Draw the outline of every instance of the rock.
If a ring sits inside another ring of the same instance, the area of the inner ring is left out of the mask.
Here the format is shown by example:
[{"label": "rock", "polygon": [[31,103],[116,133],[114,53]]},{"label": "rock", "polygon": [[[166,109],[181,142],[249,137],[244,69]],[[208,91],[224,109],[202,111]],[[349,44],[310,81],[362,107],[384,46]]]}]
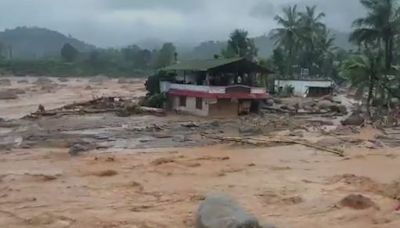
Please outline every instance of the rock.
[{"label": "rock", "polygon": [[263,132],[261,128],[253,126],[244,126],[246,127],[241,127],[239,128],[239,132],[240,134],[249,136],[254,135],[258,135],[263,134]]},{"label": "rock", "polygon": [[369,149],[378,149],[383,148],[384,144],[383,146],[382,142],[375,140],[369,140],[364,142],[364,146]]},{"label": "rock", "polygon": [[328,100],[323,100],[319,101],[317,105],[319,109],[326,109],[330,110],[332,106],[335,106],[335,104]]},{"label": "rock", "polygon": [[345,115],[348,113],[347,108],[345,105],[337,105],[338,113]]},{"label": "rock", "polygon": [[341,122],[342,124],[342,125],[346,126],[347,125],[358,126],[362,125],[365,121],[365,118],[360,115],[362,114],[355,112],[353,112],[349,117]]},{"label": "rock", "polygon": [[292,106],[290,105],[286,107],[288,108],[287,109],[292,112],[294,112],[299,109],[296,109],[296,106]]},{"label": "rock", "polygon": [[273,106],[275,102],[274,101],[273,99],[267,99],[264,103],[265,105],[269,107]]},{"label": "rock", "polygon": [[208,124],[212,127],[220,127],[220,122],[216,121],[213,121]]},{"label": "rock", "polygon": [[86,145],[80,144],[75,144],[71,146],[68,153],[72,156],[76,156],[80,154],[81,152],[85,152],[90,150],[90,147]]},{"label": "rock", "polygon": [[359,131],[353,127],[349,126],[338,126],[338,127],[330,132],[331,134],[338,135],[348,135],[355,134],[359,133]]},{"label": "rock", "polygon": [[0,86],[10,86],[11,84],[11,80],[7,79],[0,79]]},{"label": "rock", "polygon": [[317,144],[321,146],[330,147],[335,146],[339,146],[343,144],[343,141],[341,139],[335,138],[331,137],[333,138],[325,138],[318,141]]},{"label": "rock", "polygon": [[2,91],[0,91],[0,100],[8,100],[17,99],[18,97],[16,93],[12,91],[6,90]]},{"label": "rock", "polygon": [[304,105],[302,109],[306,111],[313,111],[313,107],[310,105],[305,105],[305,107]]},{"label": "rock", "polygon": [[221,193],[222,194],[214,194],[208,195],[204,201],[200,205],[197,212],[196,219],[196,228],[251,228],[274,227],[272,226],[261,226],[258,221],[255,217],[249,214],[243,209],[242,209],[238,203],[228,196]]},{"label": "rock", "polygon": [[289,136],[300,137],[304,137],[304,135],[302,131],[293,131],[289,133]]},{"label": "rock", "polygon": [[334,100],[332,96],[330,95],[326,95],[322,97],[321,96],[321,100],[326,100],[327,101],[334,102]]},{"label": "rock", "polygon": [[366,197],[362,195],[359,195],[351,194],[342,199],[339,203],[341,206],[351,208],[357,210],[362,210],[367,209],[373,207],[373,208],[377,208],[377,206],[371,199]]},{"label": "rock", "polygon": [[189,128],[195,128],[199,127],[199,125],[195,123],[191,122],[189,123],[185,123],[181,124],[181,126]]},{"label": "rock", "polygon": [[276,104],[282,104],[283,102],[281,99],[275,98],[274,97],[273,102]]},{"label": "rock", "polygon": [[114,170],[104,170],[102,171],[101,171],[97,173],[95,173],[96,176],[103,177],[109,177],[114,176],[118,174],[118,172]]}]

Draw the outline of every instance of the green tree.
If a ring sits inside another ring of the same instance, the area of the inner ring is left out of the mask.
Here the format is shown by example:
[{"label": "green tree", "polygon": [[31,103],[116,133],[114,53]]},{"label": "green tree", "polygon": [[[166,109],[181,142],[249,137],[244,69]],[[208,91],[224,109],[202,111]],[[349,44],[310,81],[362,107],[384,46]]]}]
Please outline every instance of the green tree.
[{"label": "green tree", "polygon": [[364,46],[365,43],[376,42],[383,46],[385,61],[385,67],[388,72],[390,70],[393,63],[394,41],[396,36],[399,35],[400,17],[400,9],[398,6],[398,0],[360,0],[361,4],[366,8],[367,12],[366,17],[357,19],[353,22],[353,26],[355,29],[351,35],[350,40]]},{"label": "green tree", "polygon": [[70,62],[74,61],[77,57],[79,53],[77,49],[72,46],[71,44],[67,43],[62,47],[61,52],[61,56],[65,61]]},{"label": "green tree", "polygon": [[121,50],[124,60],[125,61],[133,65],[134,68],[145,69],[149,67],[151,62],[152,54],[149,50],[145,49],[141,49],[139,46],[135,45],[131,45]]},{"label": "green tree", "polygon": [[227,48],[222,51],[222,55],[227,58],[236,57],[245,57],[251,59],[252,59],[257,56],[258,51],[253,40],[253,39],[248,38],[248,32],[244,30],[239,29],[235,29],[230,35],[230,39],[229,37]]},{"label": "green tree", "polygon": [[334,77],[337,73],[337,66],[335,65],[337,48],[334,44],[335,39],[328,30],[325,29],[319,33],[319,35],[314,42],[313,50],[311,56],[312,54],[312,65],[313,73],[326,76],[324,77]]},{"label": "green tree", "polygon": [[1,41],[0,43],[0,60],[4,58],[5,57],[6,47]]},{"label": "green tree", "polygon": [[285,61],[286,59],[284,51],[283,52],[282,48],[279,47],[275,49],[274,48],[272,57],[273,69],[274,71],[281,76],[285,76],[286,69],[286,65]]},{"label": "green tree", "polygon": [[318,59],[318,52],[317,48],[318,43],[321,44],[325,41],[327,37],[326,26],[321,21],[326,15],[322,12],[317,13],[316,6],[311,6],[313,7],[306,6],[306,10],[304,12],[300,12],[299,15],[300,19],[299,20],[299,43],[301,43],[300,65],[304,68],[308,68],[312,73],[317,73],[313,70]]},{"label": "green tree", "polygon": [[297,54],[299,38],[300,18],[299,14],[297,10],[297,5],[293,5],[295,6],[290,6],[283,9],[283,16],[277,15],[274,19],[280,27],[272,30],[271,34],[271,38],[275,41],[275,45],[281,47],[285,50],[287,58],[286,65],[286,72],[289,76],[293,76],[293,65]]},{"label": "green tree", "polygon": [[374,91],[379,90],[379,81],[383,75],[384,69],[384,62],[381,54],[368,49],[364,49],[363,54],[355,56],[351,58],[344,63],[344,70],[345,76],[350,82],[353,88],[357,89],[359,94],[365,94],[365,91],[367,91],[367,97],[366,104],[367,112],[371,118],[371,111],[370,107],[374,96]]},{"label": "green tree", "polygon": [[156,68],[162,68],[172,64],[176,61],[176,48],[173,43],[165,43],[159,51],[158,50],[156,61]]}]

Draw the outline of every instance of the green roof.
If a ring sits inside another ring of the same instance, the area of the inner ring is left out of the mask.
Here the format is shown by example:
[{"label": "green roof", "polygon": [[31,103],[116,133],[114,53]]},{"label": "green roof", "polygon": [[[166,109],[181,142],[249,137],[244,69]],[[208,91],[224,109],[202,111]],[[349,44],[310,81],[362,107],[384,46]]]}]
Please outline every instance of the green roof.
[{"label": "green roof", "polygon": [[169,71],[174,70],[178,70],[184,71],[182,70],[193,71],[206,71],[222,66],[243,60],[245,58],[229,58],[225,59],[219,59],[201,60],[197,60],[187,61],[168,66],[162,69],[162,70]]}]

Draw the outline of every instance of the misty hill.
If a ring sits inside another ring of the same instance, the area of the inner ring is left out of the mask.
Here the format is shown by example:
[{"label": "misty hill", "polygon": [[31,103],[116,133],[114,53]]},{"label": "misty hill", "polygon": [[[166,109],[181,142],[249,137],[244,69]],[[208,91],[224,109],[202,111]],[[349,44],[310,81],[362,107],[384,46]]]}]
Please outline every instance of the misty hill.
[{"label": "misty hill", "polygon": [[[77,49],[82,52],[86,52],[94,49],[95,47],[84,42],[69,36],[68,37],[58,32],[43,28],[31,27],[18,27],[14,29],[8,29],[0,33],[0,43],[8,48],[12,47],[11,48],[12,58],[23,59],[35,59],[47,57],[54,57],[60,55],[60,51],[62,47],[65,43],[69,43]],[[7,56],[9,56],[11,52],[7,51]]]},{"label": "misty hill", "polygon": [[[220,55],[223,48],[226,48],[227,42],[225,41],[206,41],[208,42],[203,42],[197,46],[193,48],[193,50],[181,54],[181,59],[210,59],[216,54]],[[258,49],[258,55],[263,58],[271,57],[274,47],[274,41],[270,39],[270,36],[264,35],[253,38],[256,46]],[[348,50],[353,48],[353,45],[349,41],[349,35],[350,34],[336,31],[332,31],[335,37],[335,45],[343,49]]]}]

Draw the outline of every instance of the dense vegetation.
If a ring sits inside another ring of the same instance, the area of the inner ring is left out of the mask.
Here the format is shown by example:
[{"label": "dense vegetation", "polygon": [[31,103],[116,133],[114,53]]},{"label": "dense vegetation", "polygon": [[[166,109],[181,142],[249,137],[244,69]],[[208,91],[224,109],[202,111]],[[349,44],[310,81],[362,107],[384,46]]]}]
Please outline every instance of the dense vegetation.
[{"label": "dense vegetation", "polygon": [[[351,83],[355,87],[363,94],[368,90],[365,104],[368,112],[371,117],[378,117],[382,115],[384,111],[389,111],[394,105],[399,105],[400,91],[400,85],[399,58],[400,54],[399,50],[400,46],[400,8],[398,0],[361,0],[362,5],[367,9],[367,16],[358,19],[353,22],[354,31],[351,35],[351,40],[359,46],[359,52],[349,57],[343,67],[343,74]],[[371,110],[372,105],[378,108]]]},{"label": "dense vegetation", "polygon": [[23,58],[11,58],[4,54],[0,56],[0,73],[19,75],[41,75],[64,76],[88,76],[102,74],[112,76],[127,76],[142,77],[147,76],[152,73],[156,69],[162,68],[175,62],[177,57],[176,48],[172,43],[166,43],[158,50],[151,50],[143,49],[136,45],[132,45],[121,49],[107,49],[93,48],[89,50],[82,50],[70,43],[66,43],[60,46],[57,55],[35,59]]},{"label": "dense vegetation", "polygon": [[[163,66],[173,62],[177,57],[179,60],[194,59],[207,59],[212,58],[216,55],[222,55],[221,50],[225,50],[224,56],[228,57],[234,55],[231,50],[227,50],[227,41],[209,41],[192,48],[176,47],[170,43],[165,46],[161,43],[158,48],[147,49],[134,45],[119,49],[100,49],[69,36],[53,31],[47,29],[35,28],[19,27],[15,29],[0,32],[0,65],[1,66],[0,72],[6,72],[18,75],[51,75],[60,76],[65,75],[88,76],[96,74],[105,74],[113,76],[144,76]],[[267,58],[273,53],[274,46],[270,36],[262,36],[252,39],[253,44],[253,50],[257,50],[258,57]],[[339,40],[340,46],[349,47],[347,34],[337,33],[340,38]],[[160,49],[164,49],[166,54],[162,58],[159,54]],[[174,55],[180,49],[179,56]],[[65,52],[73,55],[68,57]]]},{"label": "dense vegetation", "polygon": [[326,77],[350,84],[365,101],[365,108],[370,117],[376,119],[389,114],[394,106],[399,105],[400,91],[400,75],[398,66],[400,59],[400,8],[398,0],[359,0],[367,12],[366,16],[353,21],[353,30],[349,40],[357,47],[356,51],[343,50],[335,46],[335,38],[322,21],[325,16],[324,12],[319,12],[315,6],[299,10],[296,5],[285,8],[281,15],[276,16],[275,19],[279,27],[272,31],[271,35],[275,42],[276,47],[270,60],[271,67],[282,77],[294,78],[303,76]]}]

